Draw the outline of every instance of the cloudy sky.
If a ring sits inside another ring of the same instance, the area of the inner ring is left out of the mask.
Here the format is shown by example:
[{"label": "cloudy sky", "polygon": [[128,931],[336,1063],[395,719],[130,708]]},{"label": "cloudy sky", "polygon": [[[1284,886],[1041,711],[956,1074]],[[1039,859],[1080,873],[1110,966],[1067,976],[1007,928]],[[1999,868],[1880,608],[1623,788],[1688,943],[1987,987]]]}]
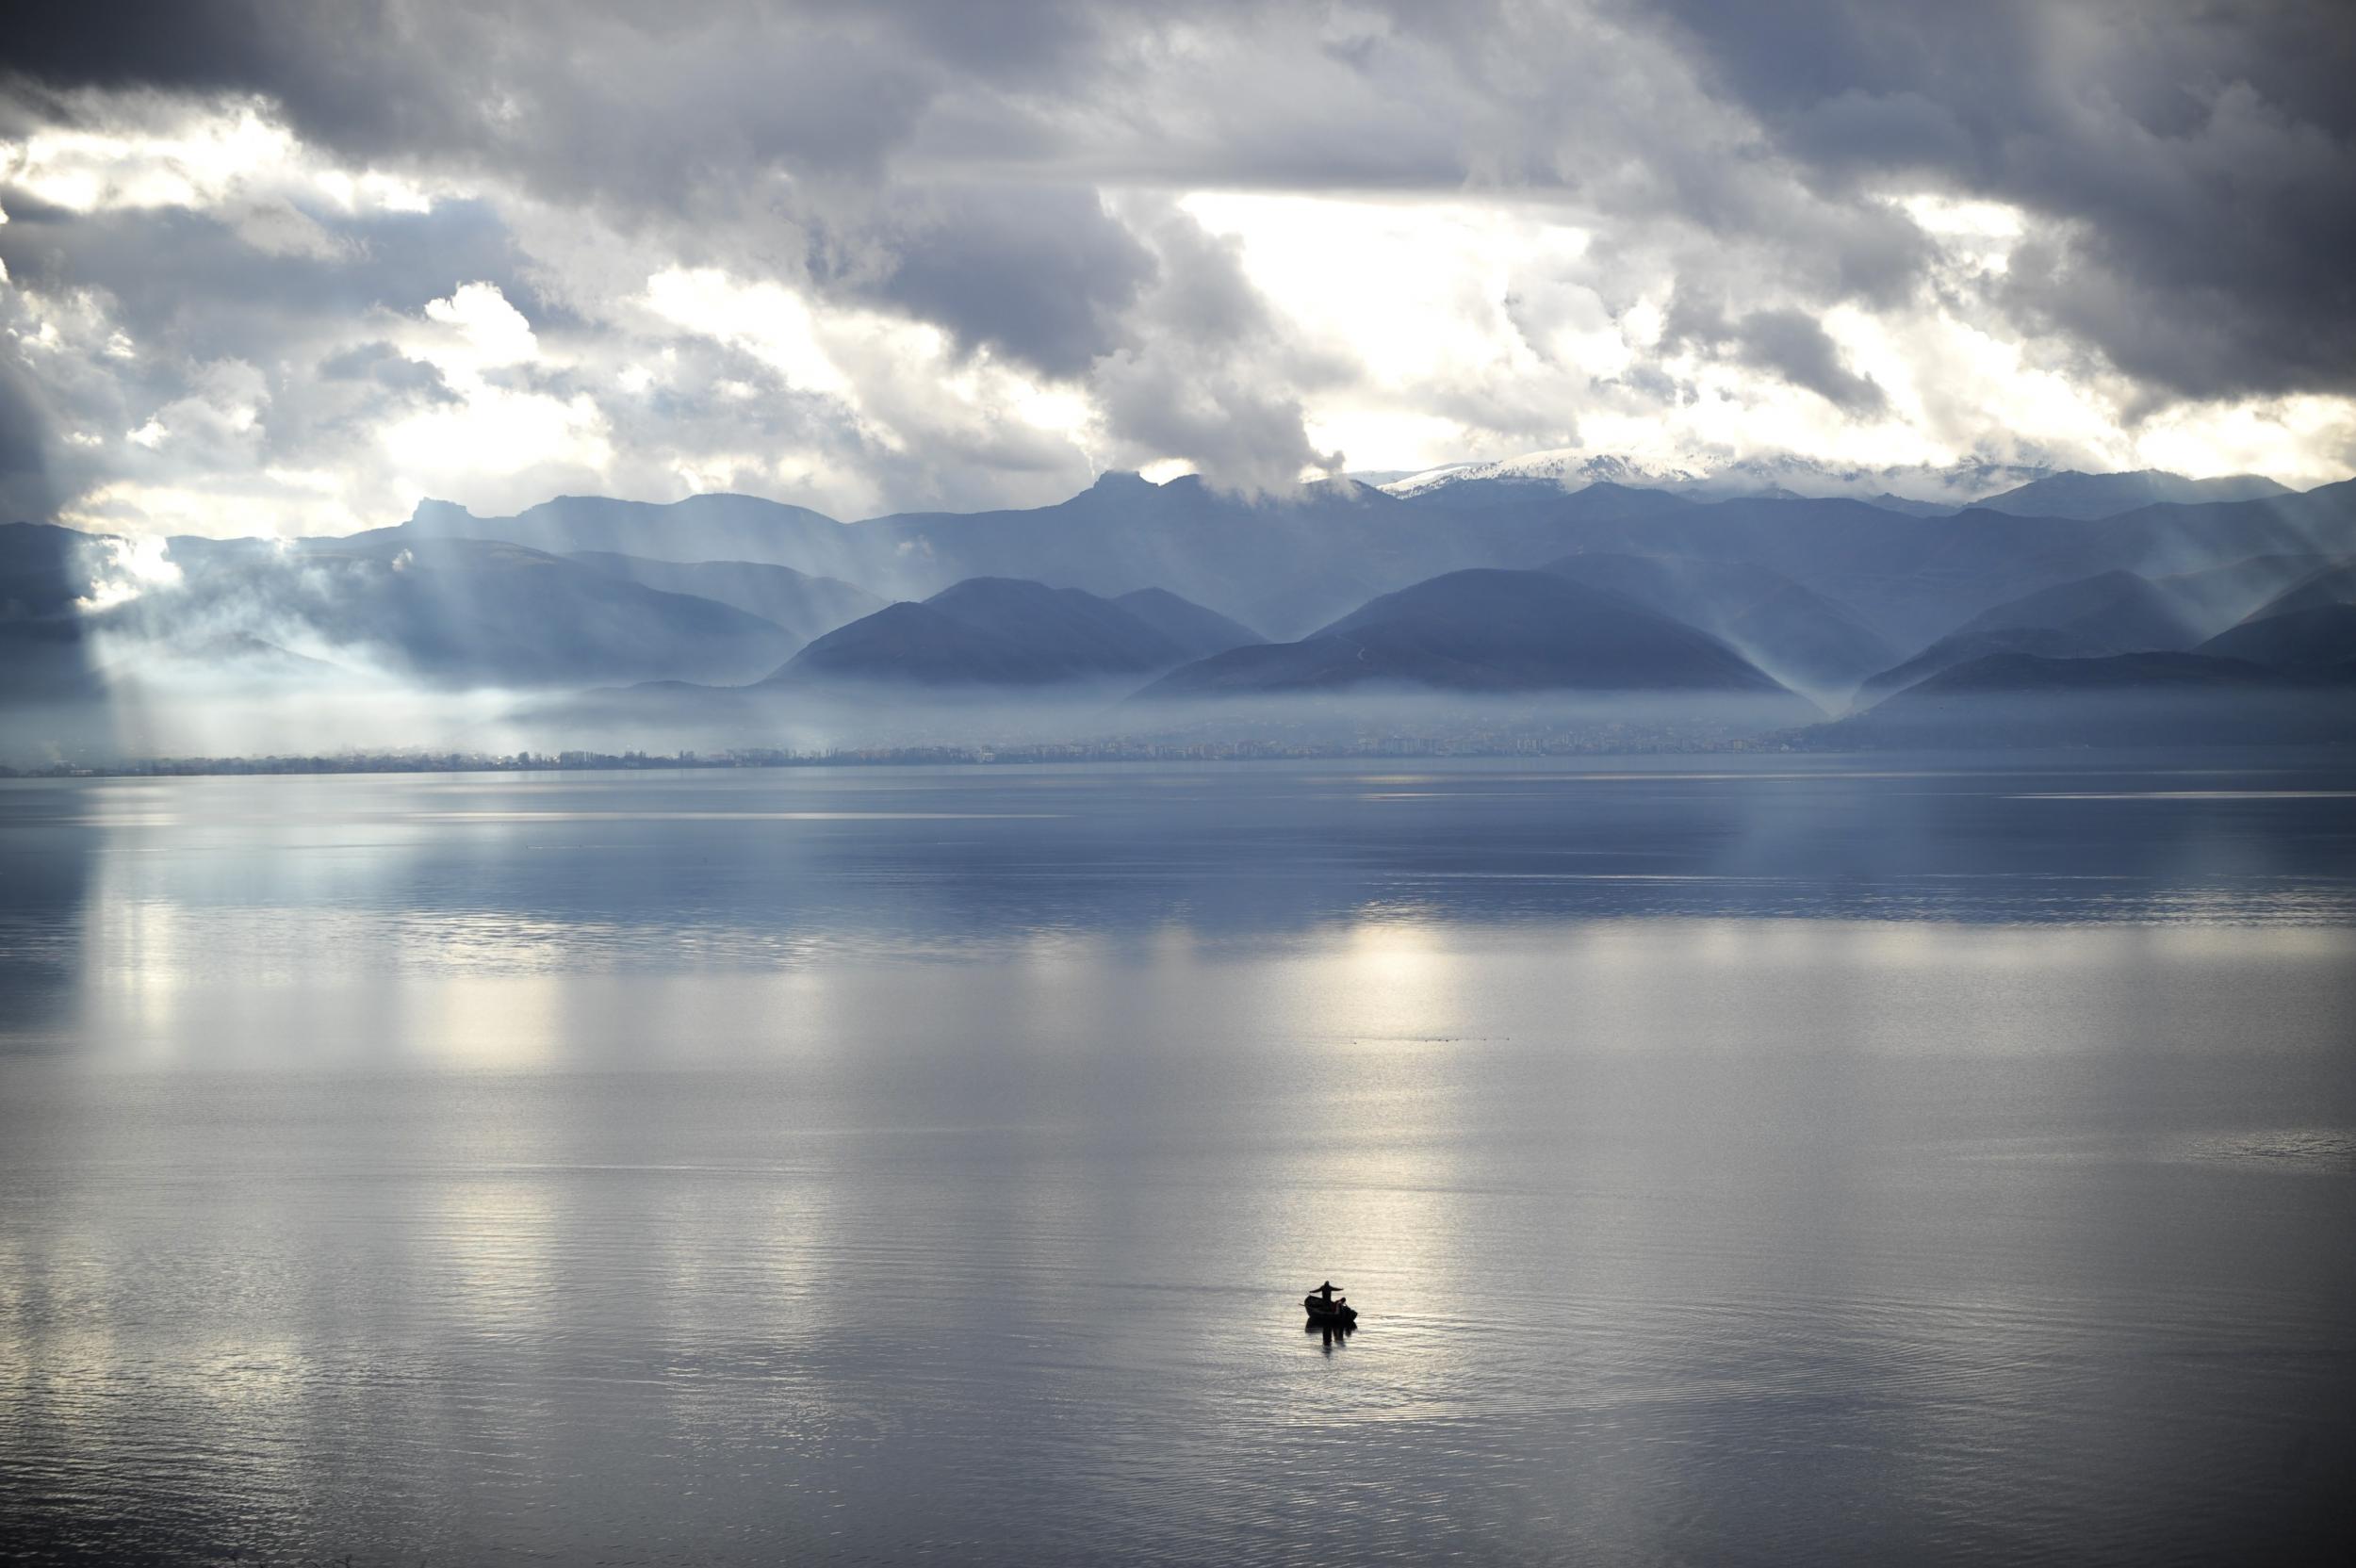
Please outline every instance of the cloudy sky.
[{"label": "cloudy sky", "polygon": [[2337,480],[2356,465],[2356,9],[2335,1],[1936,4],[1190,4],[1184,0],[816,0],[801,5],[199,0],[169,7],[48,6],[16,13],[0,61],[0,514],[138,531],[325,532],[398,521],[426,494],[502,512],[557,494],[762,493],[844,515],[1056,500],[1111,466],[1278,488],[1319,468],[1394,469],[1565,447],[1686,465],[1775,451],[1877,466],[1993,458]]}]

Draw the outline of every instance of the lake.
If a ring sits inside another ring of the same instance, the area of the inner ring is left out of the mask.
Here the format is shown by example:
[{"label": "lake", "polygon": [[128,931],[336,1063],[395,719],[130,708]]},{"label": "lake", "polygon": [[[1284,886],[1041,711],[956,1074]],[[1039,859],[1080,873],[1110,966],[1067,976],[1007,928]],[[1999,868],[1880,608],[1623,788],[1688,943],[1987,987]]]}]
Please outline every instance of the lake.
[{"label": "lake", "polygon": [[[2091,754],[1988,760],[1741,758],[0,782],[0,1531],[32,1560],[677,1563],[797,1559],[886,1561],[2121,1562],[2346,1560],[2356,1524],[2356,757],[2220,754],[2184,764]],[[1304,1329],[1301,1295],[1331,1279],[1365,1315],[1342,1340]]]}]

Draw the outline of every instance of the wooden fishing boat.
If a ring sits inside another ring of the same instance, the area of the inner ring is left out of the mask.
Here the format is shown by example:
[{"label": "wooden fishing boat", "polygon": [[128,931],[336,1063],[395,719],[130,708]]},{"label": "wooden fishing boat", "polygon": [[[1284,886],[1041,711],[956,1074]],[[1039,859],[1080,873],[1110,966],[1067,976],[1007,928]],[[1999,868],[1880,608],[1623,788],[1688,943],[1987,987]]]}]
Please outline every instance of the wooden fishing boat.
[{"label": "wooden fishing boat", "polygon": [[1358,1315],[1347,1302],[1346,1298],[1333,1294],[1333,1287],[1329,1284],[1304,1298],[1304,1306],[1311,1322],[1343,1326],[1355,1325]]}]

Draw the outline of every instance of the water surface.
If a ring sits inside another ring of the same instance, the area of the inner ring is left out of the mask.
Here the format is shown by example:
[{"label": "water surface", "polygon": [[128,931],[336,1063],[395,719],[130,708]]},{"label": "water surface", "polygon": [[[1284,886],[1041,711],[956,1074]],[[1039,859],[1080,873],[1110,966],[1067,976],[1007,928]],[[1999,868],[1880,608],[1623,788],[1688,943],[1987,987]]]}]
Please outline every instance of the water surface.
[{"label": "water surface", "polygon": [[[2356,767],[2288,756],[2168,769],[2120,760],[1277,765],[29,782],[0,785],[0,1529],[35,1559],[684,1562],[768,1559],[1106,1560],[2166,1561],[2333,1557],[2356,1537]],[[1303,1331],[1299,1295],[1330,1276],[1367,1315],[1346,1342]]]}]

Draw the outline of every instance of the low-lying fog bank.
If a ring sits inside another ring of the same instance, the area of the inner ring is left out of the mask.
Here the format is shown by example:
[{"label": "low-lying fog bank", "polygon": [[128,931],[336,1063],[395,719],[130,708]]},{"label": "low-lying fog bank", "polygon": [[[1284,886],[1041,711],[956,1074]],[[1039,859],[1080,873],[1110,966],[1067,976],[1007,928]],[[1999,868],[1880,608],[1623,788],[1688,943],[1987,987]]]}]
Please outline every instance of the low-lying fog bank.
[{"label": "low-lying fog bank", "polygon": [[393,757],[406,753],[499,758],[565,753],[739,756],[754,760],[947,752],[1092,758],[1203,755],[1315,755],[1425,750],[1476,753],[1721,750],[1783,735],[1816,712],[1788,696],[1567,693],[1483,695],[1383,690],[1200,702],[1137,702],[1121,690],[1091,686],[1018,694],[982,691],[838,691],[651,686],[577,694],[427,691],[399,686],[250,686],[126,681],[103,701],[9,708],[0,725],[0,763],[22,770],[63,765],[111,768],[168,759]]}]

